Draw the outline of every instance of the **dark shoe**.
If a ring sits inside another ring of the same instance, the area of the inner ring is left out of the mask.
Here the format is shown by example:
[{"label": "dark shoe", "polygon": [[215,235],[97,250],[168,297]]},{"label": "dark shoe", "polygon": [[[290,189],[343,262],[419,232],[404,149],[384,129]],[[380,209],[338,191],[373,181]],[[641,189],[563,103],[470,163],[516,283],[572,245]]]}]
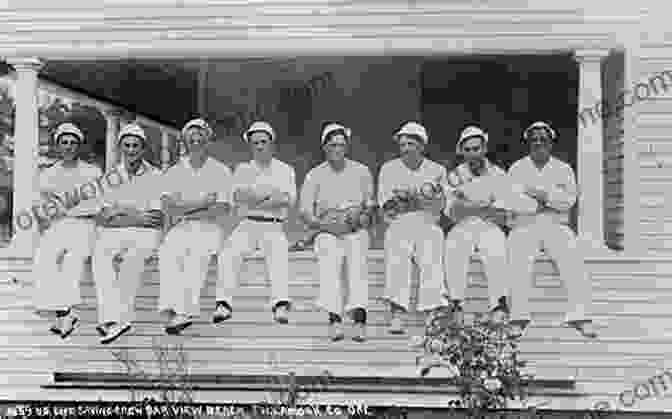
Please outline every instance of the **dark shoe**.
[{"label": "dark shoe", "polygon": [[99,324],[95,329],[101,338],[107,335],[108,331],[108,329],[115,323],[113,322],[104,322],[106,323]]},{"label": "dark shoe", "polygon": [[73,310],[70,308],[65,311],[59,311],[57,314],[56,323],[50,327],[50,332],[54,334],[59,335],[63,339],[65,339],[71,335],[74,331],[78,325],[79,321],[78,316],[74,314]]},{"label": "dark shoe", "polygon": [[338,314],[329,311],[329,337],[332,342],[335,342],[343,340],[345,336],[343,330],[343,324],[342,317]]},{"label": "dark shoe", "polygon": [[275,305],[273,309],[273,313],[274,321],[281,324],[288,324],[288,320],[289,302],[280,302]]},{"label": "dark shoe", "polygon": [[329,325],[329,333],[330,339],[332,342],[336,342],[341,341],[344,339],[345,335],[343,330],[343,326],[342,322],[335,322]]},{"label": "dark shoe", "polygon": [[597,338],[598,334],[594,329],[594,323],[590,320],[575,320],[571,321],[564,322],[567,326],[575,329],[581,335],[586,338],[592,339]]},{"label": "dark shoe", "polygon": [[353,321],[353,333],[352,340],[359,343],[366,341],[366,331],[367,313],[364,308],[359,307],[352,310],[350,316]]},{"label": "dark shoe", "polygon": [[193,324],[193,321],[191,317],[183,314],[179,314],[174,316],[165,328],[166,333],[170,335],[178,335],[187,328]]},{"label": "dark shoe", "polygon": [[359,343],[362,343],[366,341],[366,324],[362,322],[355,322],[353,325],[353,333],[352,340]]},{"label": "dark shoe", "polygon": [[510,311],[505,297],[500,297],[497,305],[490,310],[489,315],[489,321],[495,324],[500,324],[505,322],[509,320],[508,317]]},{"label": "dark shoe", "polygon": [[530,322],[530,319],[516,319],[510,321],[509,324],[512,329],[511,336],[514,338],[519,338],[523,336]]},{"label": "dark shoe", "polygon": [[101,338],[100,341],[101,344],[110,344],[124,334],[128,332],[131,328],[131,324],[127,322],[122,324],[114,323],[108,327],[106,335]]},{"label": "dark shoe", "polygon": [[216,309],[213,315],[212,321],[216,325],[225,321],[232,317],[232,310],[229,304],[225,302],[217,302]]}]

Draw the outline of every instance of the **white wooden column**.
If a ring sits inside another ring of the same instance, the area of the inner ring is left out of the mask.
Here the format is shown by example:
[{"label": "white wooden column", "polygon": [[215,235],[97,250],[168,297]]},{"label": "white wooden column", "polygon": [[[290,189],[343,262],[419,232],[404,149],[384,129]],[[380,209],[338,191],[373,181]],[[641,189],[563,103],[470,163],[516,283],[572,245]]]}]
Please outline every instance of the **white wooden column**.
[{"label": "white wooden column", "polygon": [[117,141],[120,129],[120,118],[122,111],[115,109],[109,109],[104,111],[107,124],[106,133],[106,143],[105,166],[106,171],[110,170],[118,162]]},{"label": "white wooden column", "polygon": [[170,137],[168,132],[164,128],[161,131],[161,151],[160,155],[161,165],[161,170],[165,170],[169,167],[171,158],[170,149]]},{"label": "white wooden column", "polygon": [[[587,249],[601,252],[609,250],[605,245],[604,222],[605,205],[604,196],[604,144],[602,120],[600,119],[594,123],[578,124],[578,184],[580,193],[579,197],[578,234]],[[575,52],[575,58],[580,67],[578,111],[588,108],[593,109],[597,103],[602,103],[601,60],[608,55],[609,50],[584,50]]]},{"label": "white wooden column", "polygon": [[38,240],[36,223],[31,214],[31,205],[39,198],[37,162],[39,151],[38,102],[38,74],[43,65],[42,61],[36,58],[7,59],[7,63],[14,67],[17,75],[15,94],[15,103],[16,107],[14,136],[15,141],[14,176],[14,193],[13,221],[15,228],[15,234],[12,241],[12,246],[20,255],[32,258],[37,238]]}]

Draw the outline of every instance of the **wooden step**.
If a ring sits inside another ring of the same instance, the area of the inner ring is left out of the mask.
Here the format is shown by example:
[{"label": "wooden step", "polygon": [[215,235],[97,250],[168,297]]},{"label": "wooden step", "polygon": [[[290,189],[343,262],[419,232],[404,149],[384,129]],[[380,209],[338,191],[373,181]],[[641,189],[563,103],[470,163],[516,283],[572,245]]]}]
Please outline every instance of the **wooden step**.
[{"label": "wooden step", "polygon": [[[410,354],[414,353],[408,347],[408,339],[373,340],[365,343],[358,343],[347,340],[336,345],[325,339],[309,338],[278,339],[261,337],[251,343],[249,338],[211,337],[196,337],[187,335],[176,337],[166,335],[159,338],[164,342],[173,340],[184,344],[186,350],[195,351],[199,358],[218,357],[226,356],[230,353],[241,352],[235,356],[260,358],[260,354],[273,352],[288,357],[296,357],[298,353],[308,357],[315,353],[322,359],[331,356],[338,357],[343,351],[334,349],[344,346],[349,349],[347,353],[355,353],[376,362],[376,353],[389,353]],[[544,354],[555,353],[559,356],[571,355],[594,356],[601,353],[617,352],[621,354],[635,354],[657,359],[662,355],[672,354],[668,341],[651,339],[647,341],[636,339],[606,339],[590,341],[577,335],[573,339],[556,339],[543,337],[524,339],[520,346],[521,350],[533,357],[538,353]],[[26,348],[40,346],[42,350],[51,350],[69,352],[77,349],[94,350],[89,356],[95,358],[97,351],[107,351],[111,349],[122,348],[144,351],[149,354],[157,336],[147,336],[125,335],[112,345],[107,346],[99,345],[98,339],[91,336],[73,336],[65,341],[53,336],[28,336],[13,340],[5,346],[9,348],[20,347]]]}]

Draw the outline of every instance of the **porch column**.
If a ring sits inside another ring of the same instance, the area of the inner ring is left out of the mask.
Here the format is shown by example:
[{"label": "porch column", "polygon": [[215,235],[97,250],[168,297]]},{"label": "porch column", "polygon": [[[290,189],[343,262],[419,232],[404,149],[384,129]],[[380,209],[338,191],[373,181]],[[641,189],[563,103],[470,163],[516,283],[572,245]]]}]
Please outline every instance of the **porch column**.
[{"label": "porch column", "polygon": [[160,154],[161,166],[161,170],[165,170],[169,167],[171,158],[170,149],[170,140],[169,133],[165,129],[161,129],[161,150]]},{"label": "porch column", "polygon": [[106,133],[106,143],[105,166],[106,171],[110,170],[118,161],[117,148],[116,144],[120,129],[120,118],[123,111],[116,109],[109,109],[104,111],[107,124]]},{"label": "porch column", "polygon": [[[601,116],[595,121],[590,121],[586,124],[578,123],[578,185],[579,189],[578,216],[578,235],[588,250],[607,251],[604,232],[604,217],[605,205],[604,196],[603,129]],[[584,50],[575,52],[575,58],[579,65],[579,88],[578,113],[587,108],[595,108],[596,104],[602,103],[601,60],[608,55],[609,50]]]},{"label": "porch column", "polygon": [[39,150],[38,103],[38,74],[43,65],[42,61],[36,58],[16,58],[6,60],[15,69],[17,76],[15,94],[15,122],[14,126],[15,150],[13,190],[13,219],[15,234],[12,241],[12,247],[16,249],[21,256],[32,257],[38,238],[36,222],[30,214],[30,210],[34,202],[39,199],[38,171],[37,163]]}]

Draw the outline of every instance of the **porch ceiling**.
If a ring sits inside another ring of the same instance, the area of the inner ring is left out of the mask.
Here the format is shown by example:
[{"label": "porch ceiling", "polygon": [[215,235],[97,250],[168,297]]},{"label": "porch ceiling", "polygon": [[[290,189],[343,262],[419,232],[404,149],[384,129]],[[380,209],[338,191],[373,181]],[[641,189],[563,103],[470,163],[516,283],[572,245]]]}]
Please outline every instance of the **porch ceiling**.
[{"label": "porch ceiling", "polygon": [[129,60],[109,61],[48,61],[40,72],[40,77],[56,83],[96,99],[117,105],[133,112],[141,113],[159,122],[178,126],[196,112],[197,95],[197,72],[192,68],[186,67],[177,62],[164,61],[158,62]]},{"label": "porch ceiling", "polygon": [[[275,80],[301,80],[310,69],[307,60],[289,58],[259,58],[204,60],[136,60],[132,59],[109,61],[48,61],[40,73],[41,77],[96,99],[118,105],[133,112],[141,113],[159,122],[179,127],[187,120],[198,114],[198,106],[199,72],[202,76],[204,70],[231,75],[233,94],[238,90],[258,87],[262,78],[267,82]],[[208,85],[206,80],[206,88],[210,90],[218,86]],[[218,115],[205,115],[216,119]],[[324,60],[318,60],[322,65]]]}]

